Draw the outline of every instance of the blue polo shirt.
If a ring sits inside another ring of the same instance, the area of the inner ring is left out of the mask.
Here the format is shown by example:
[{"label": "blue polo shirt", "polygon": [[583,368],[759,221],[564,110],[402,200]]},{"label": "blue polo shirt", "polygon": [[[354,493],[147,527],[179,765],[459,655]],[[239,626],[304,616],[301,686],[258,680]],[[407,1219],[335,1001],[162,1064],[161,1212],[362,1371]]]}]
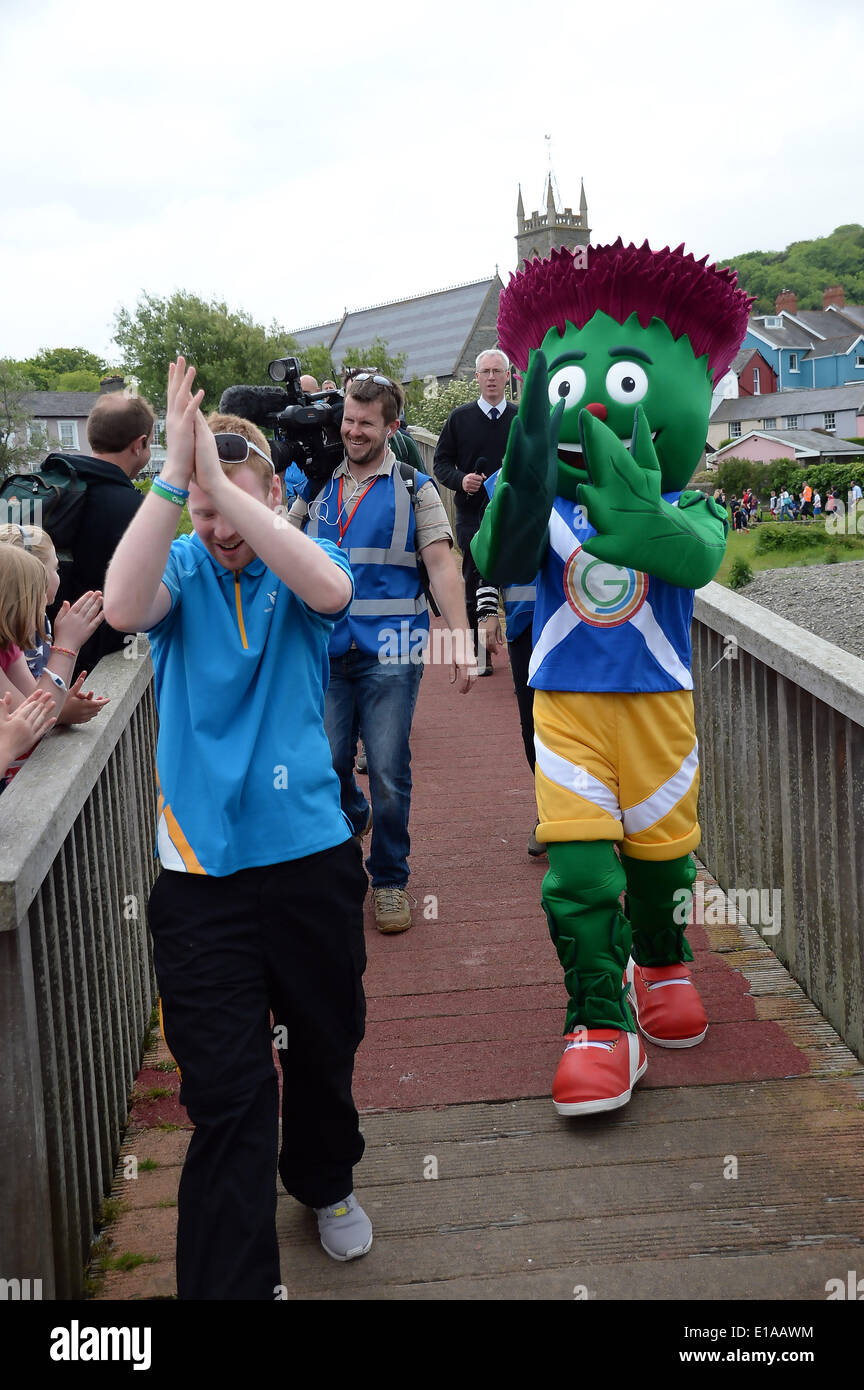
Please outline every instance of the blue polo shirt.
[{"label": "blue polo shirt", "polygon": [[[340,808],[340,790],[323,724],[324,698],[329,676],[328,641],[333,628],[351,606],[330,615],[318,614],[302,601],[258,558],[239,572],[227,570],[213,558],[194,534],[173,542],[163,578],[173,600],[170,612],[150,633],[160,725],[157,748],[159,792],[157,850],[164,869],[223,876],[247,868],[296,859],[343,843],[353,833]],[[334,545],[324,539],[316,543],[350,576],[349,563]]]}]

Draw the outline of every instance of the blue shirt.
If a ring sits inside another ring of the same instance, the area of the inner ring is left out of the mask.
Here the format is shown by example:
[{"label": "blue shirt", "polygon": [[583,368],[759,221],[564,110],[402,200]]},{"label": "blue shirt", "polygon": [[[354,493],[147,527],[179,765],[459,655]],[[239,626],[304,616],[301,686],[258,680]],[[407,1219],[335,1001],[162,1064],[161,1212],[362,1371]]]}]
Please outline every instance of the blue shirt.
[{"label": "blue shirt", "polygon": [[[343,843],[352,832],[340,809],[340,790],[323,724],[324,697],[329,678],[328,641],[334,624],[348,609],[323,616],[304,603],[258,558],[239,572],[226,570],[193,534],[173,542],[163,578],[172,598],[171,611],[150,633],[160,724],[157,751],[159,788],[158,853],[164,869],[224,876],[245,868],[293,860]],[[348,562],[327,540],[317,542],[349,576]]]},{"label": "blue shirt", "polygon": [[[695,591],[675,586],[639,571],[597,560],[583,550],[584,542],[597,534],[582,506],[557,496],[550,518],[548,551],[538,579],[538,594],[533,627],[533,648],[529,671],[529,685],[538,690],[597,692],[659,692],[692,688],[690,631]],[[681,493],[663,493],[663,500],[675,506]]]}]

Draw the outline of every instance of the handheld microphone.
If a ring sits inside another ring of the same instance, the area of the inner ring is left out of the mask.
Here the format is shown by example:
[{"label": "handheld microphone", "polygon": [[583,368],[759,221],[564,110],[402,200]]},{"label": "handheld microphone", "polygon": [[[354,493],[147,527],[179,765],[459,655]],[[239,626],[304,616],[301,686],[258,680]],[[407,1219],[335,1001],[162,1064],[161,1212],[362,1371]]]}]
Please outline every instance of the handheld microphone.
[{"label": "handheld microphone", "polygon": [[260,426],[266,426],[272,423],[272,415],[281,413],[290,404],[290,400],[284,389],[276,387],[252,385],[235,385],[226,389],[220,398],[219,411],[226,414],[233,414]]}]

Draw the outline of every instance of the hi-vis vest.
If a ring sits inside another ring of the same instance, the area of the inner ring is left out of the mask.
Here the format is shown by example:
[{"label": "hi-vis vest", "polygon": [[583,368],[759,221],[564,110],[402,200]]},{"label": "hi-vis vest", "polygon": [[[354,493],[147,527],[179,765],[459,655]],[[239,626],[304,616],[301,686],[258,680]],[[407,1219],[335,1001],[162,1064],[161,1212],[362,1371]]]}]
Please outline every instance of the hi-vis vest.
[{"label": "hi-vis vest", "polygon": [[[550,518],[548,552],[538,578],[538,595],[533,628],[533,648],[529,671],[529,685],[538,690],[565,691],[659,692],[692,688],[690,628],[694,601],[693,590],[672,585],[642,572],[601,561],[584,552],[583,544],[597,533],[582,506],[557,496]],[[663,493],[663,501],[676,505],[680,492]]]},{"label": "hi-vis vest", "polygon": [[[537,594],[536,582],[529,585],[509,585],[502,588],[502,595],[504,602],[507,641],[515,639],[532,623]],[[485,481],[484,487],[491,500],[501,470],[499,469]]]},{"label": "hi-vis vest", "polygon": [[[342,538],[340,549],[348,557],[355,583],[355,596],[347,617],[336,624],[329,640],[329,656],[341,656],[353,646],[386,662],[418,661],[428,641],[429,623],[428,604],[419,579],[415,543],[416,527],[410,492],[399,470],[398,462],[392,454],[392,474],[379,476],[362,497]],[[325,538],[339,545],[339,479],[331,478],[312,502],[306,532],[312,538]],[[418,470],[416,480],[417,493],[430,478]]]}]

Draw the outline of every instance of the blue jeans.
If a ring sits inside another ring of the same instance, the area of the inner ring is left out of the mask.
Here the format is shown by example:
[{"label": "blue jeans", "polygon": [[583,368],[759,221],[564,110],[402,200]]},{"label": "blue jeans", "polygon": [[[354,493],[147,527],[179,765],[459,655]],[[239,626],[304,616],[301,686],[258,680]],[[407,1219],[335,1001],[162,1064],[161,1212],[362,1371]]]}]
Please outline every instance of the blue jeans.
[{"label": "blue jeans", "polygon": [[371,847],[366,864],[374,888],[389,885],[406,886],[409,875],[410,840],[408,830],[411,797],[410,732],[423,667],[422,663],[385,663],[355,648],[330,660],[330,680],[325,703],[325,729],[330,743],[333,765],[340,781],[342,809],[358,835],[368,820],[369,804],[353,775],[358,719],[366,751],[373,820]]}]

